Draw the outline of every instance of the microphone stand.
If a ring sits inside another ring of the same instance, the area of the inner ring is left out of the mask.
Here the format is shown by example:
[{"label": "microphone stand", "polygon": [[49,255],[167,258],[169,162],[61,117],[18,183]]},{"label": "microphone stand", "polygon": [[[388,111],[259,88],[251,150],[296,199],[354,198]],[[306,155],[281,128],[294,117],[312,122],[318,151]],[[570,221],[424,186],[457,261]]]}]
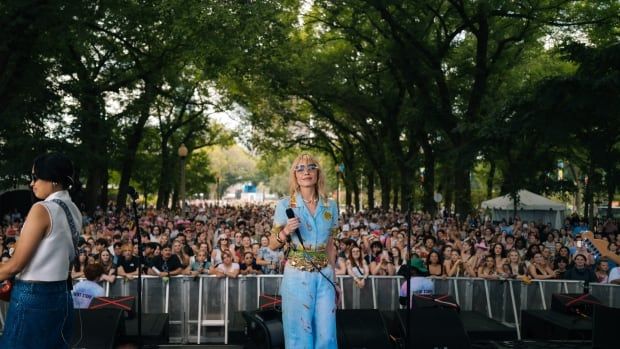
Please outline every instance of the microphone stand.
[{"label": "microphone stand", "polygon": [[131,198],[133,215],[134,215],[134,224],[136,228],[136,232],[138,239],[138,271],[137,294],[137,326],[138,348],[142,348],[142,330],[141,326],[142,314],[142,250],[142,239],[139,224],[139,220],[137,206],[138,194],[133,187],[129,187],[128,192]]},{"label": "microphone stand", "polygon": [[407,311],[406,320],[407,324],[405,334],[405,348],[412,348],[411,337],[410,328],[411,330],[411,285],[410,281],[411,275],[411,260],[413,253],[411,243],[412,232],[411,211],[411,198],[407,202],[406,220],[407,224],[407,238],[408,260],[406,264],[405,272],[406,278],[406,313]]}]

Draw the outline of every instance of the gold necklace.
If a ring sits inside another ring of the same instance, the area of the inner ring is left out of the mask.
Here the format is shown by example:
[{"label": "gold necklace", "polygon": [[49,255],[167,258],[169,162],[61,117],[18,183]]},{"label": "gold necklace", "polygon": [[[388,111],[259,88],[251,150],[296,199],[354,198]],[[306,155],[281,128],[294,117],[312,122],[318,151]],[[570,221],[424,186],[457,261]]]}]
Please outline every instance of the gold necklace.
[{"label": "gold necklace", "polygon": [[313,204],[313,203],[317,202],[317,199],[315,198],[308,200],[307,200],[302,197],[302,199],[305,203],[309,204]]}]

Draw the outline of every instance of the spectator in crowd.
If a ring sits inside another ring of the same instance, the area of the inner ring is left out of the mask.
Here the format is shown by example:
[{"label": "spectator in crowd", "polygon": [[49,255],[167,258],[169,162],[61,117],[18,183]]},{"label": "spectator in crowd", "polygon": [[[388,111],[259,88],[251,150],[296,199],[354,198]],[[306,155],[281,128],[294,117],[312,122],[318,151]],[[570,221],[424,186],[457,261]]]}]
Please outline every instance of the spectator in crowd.
[{"label": "spectator in crowd", "polygon": [[608,277],[608,283],[613,284],[620,285],[620,266],[617,266],[612,269],[611,270]]},{"label": "spectator in crowd", "polygon": [[229,243],[228,236],[227,234],[223,233],[218,237],[218,243],[217,241],[216,247],[212,252],[212,262],[211,260],[212,265],[218,265],[222,263],[222,253],[225,251],[229,251],[234,250],[234,246],[231,247]]},{"label": "spectator in crowd", "polygon": [[183,273],[185,268],[182,264],[177,255],[172,253],[172,248],[168,245],[162,247],[162,251],[161,255],[154,258],[151,266],[148,270],[148,275],[155,275],[165,277],[175,276]]},{"label": "spectator in crowd", "polygon": [[608,242],[607,249],[607,253],[612,257],[610,258],[606,258],[608,265],[609,270],[611,270],[617,266],[619,265],[614,261],[613,256],[618,256],[618,249],[617,244],[615,241],[615,235],[611,234],[613,235],[610,235],[606,238]]},{"label": "spectator in crowd", "polygon": [[222,263],[220,263],[213,268],[212,269],[211,273],[219,277],[226,277],[235,278],[239,275],[240,271],[240,267],[238,263],[233,262],[233,255],[231,251],[227,250],[227,251],[222,252]]},{"label": "spectator in crowd", "polygon": [[208,256],[207,251],[203,250],[199,250],[196,254],[195,259],[191,264],[189,270],[189,275],[195,276],[203,274],[210,274],[211,264],[207,257]]},{"label": "spectator in crowd", "polygon": [[353,277],[355,285],[359,288],[364,288],[365,282],[369,275],[369,267],[362,255],[361,248],[355,245],[351,250],[351,254],[346,262],[347,274]]},{"label": "spectator in crowd", "polygon": [[523,280],[527,277],[527,268],[525,264],[521,261],[521,257],[517,251],[513,249],[508,253],[508,257],[503,269],[503,274],[504,272],[505,277]]},{"label": "spectator in crowd", "polygon": [[78,256],[79,257],[74,260],[73,267],[71,270],[71,278],[75,280],[76,279],[83,278],[84,276],[84,269],[87,264],[87,256],[86,251],[82,249],[82,250],[77,251],[79,252]]},{"label": "spectator in crowd", "polygon": [[235,256],[237,262],[238,261],[242,260],[246,252],[252,252],[252,243],[251,238],[249,234],[244,232],[245,233],[242,233],[241,241],[241,245],[240,246],[236,246],[236,252]]},{"label": "spectator in crowd", "polygon": [[181,265],[183,269],[189,266],[190,262],[190,257],[183,248],[183,245],[182,240],[179,240],[179,235],[175,240],[172,245],[172,252],[177,258],[181,264]]},{"label": "spectator in crowd", "polygon": [[494,256],[488,255],[484,257],[484,262],[478,269],[478,274],[477,276],[482,278],[489,279],[497,279],[499,276],[496,265]]},{"label": "spectator in crowd", "polygon": [[99,264],[90,264],[85,266],[84,273],[86,280],[83,280],[74,285],[72,292],[74,308],[77,309],[85,309],[89,308],[91,301],[97,297],[103,297],[105,294],[105,289],[96,282],[103,274],[103,267]]},{"label": "spectator in crowd", "polygon": [[492,250],[491,251],[490,255],[494,257],[496,267],[496,271],[499,273],[503,273],[503,268],[504,266],[507,262],[507,256],[504,247],[501,243],[495,243]]},{"label": "spectator in crowd", "polygon": [[144,250],[143,253],[143,270],[148,269],[152,264],[156,256],[155,251],[159,248],[159,244],[155,242],[148,242],[143,245]]},{"label": "spectator in crowd", "polygon": [[600,283],[608,283],[608,278],[610,269],[609,268],[609,264],[607,259],[603,258],[596,264],[595,275],[596,273],[597,282]]},{"label": "spectator in crowd", "polygon": [[117,267],[117,275],[123,277],[131,279],[137,276],[139,272],[138,269],[140,266],[139,257],[133,255],[134,246],[130,244],[126,244],[121,247],[122,258],[120,258],[119,263]]},{"label": "spectator in crowd", "polygon": [[275,251],[269,248],[269,239],[267,235],[263,235],[260,240],[261,246],[259,249],[257,256],[256,261],[261,267],[263,274],[277,274],[279,271],[282,259],[283,259],[283,251]]},{"label": "spectator in crowd", "polygon": [[116,268],[113,262],[109,251],[106,249],[100,252],[99,259],[99,263],[102,268],[102,273],[99,281],[106,281],[110,283],[114,283],[116,279]]},{"label": "spectator in crowd", "polygon": [[242,263],[239,263],[240,271],[240,275],[255,275],[262,274],[260,266],[256,262],[254,255],[251,251],[244,252]]},{"label": "spectator in crowd", "polygon": [[585,255],[581,254],[577,254],[574,258],[574,266],[567,271],[565,275],[565,279],[570,280],[577,280],[584,281],[587,287],[588,284],[592,282],[597,282],[596,273],[589,267],[586,264],[587,259]]},{"label": "spectator in crowd", "polygon": [[556,273],[552,270],[548,263],[540,252],[535,252],[532,260],[528,268],[530,276],[534,279],[542,279],[540,280],[548,279],[552,279],[556,277]]},{"label": "spectator in crowd", "polygon": [[555,259],[554,267],[554,271],[557,279],[563,279],[567,278],[565,277],[569,263],[567,257],[563,257],[561,256]]},{"label": "spectator in crowd", "polygon": [[572,263],[572,256],[571,256],[569,248],[565,246],[562,246],[559,250],[558,254],[556,255],[556,259],[560,257],[565,257],[568,262],[569,265],[573,264]]},{"label": "spectator in crowd", "polygon": [[457,249],[452,249],[450,256],[450,258],[444,261],[444,269],[447,277],[462,277],[465,272],[465,267],[460,255],[460,251]]},{"label": "spectator in crowd", "polygon": [[110,251],[112,259],[114,265],[118,265],[120,259],[122,255],[121,249],[122,245],[122,244],[119,240],[118,242],[114,242],[111,246],[111,250]]},{"label": "spectator in crowd", "polygon": [[396,270],[392,260],[387,250],[383,250],[379,256],[379,261],[377,262],[373,260],[370,265],[370,270],[372,275],[383,275],[381,276],[395,275]]},{"label": "spectator in crowd", "polygon": [[402,255],[401,250],[401,249],[397,247],[393,247],[390,249],[392,256],[393,263],[394,265],[396,270],[398,270],[405,262],[405,260]]},{"label": "spectator in crowd", "polygon": [[399,294],[400,298],[400,303],[404,308],[407,303],[407,287],[409,287],[409,291],[411,295],[432,295],[434,292],[434,283],[429,279],[424,276],[428,274],[428,269],[426,268],[422,259],[417,257],[413,257],[410,262],[411,269],[411,278],[407,281],[403,282],[400,288]]},{"label": "spectator in crowd", "polygon": [[439,253],[433,250],[427,256],[426,261],[426,265],[428,272],[430,276],[435,276],[440,277],[445,275],[443,264]]}]

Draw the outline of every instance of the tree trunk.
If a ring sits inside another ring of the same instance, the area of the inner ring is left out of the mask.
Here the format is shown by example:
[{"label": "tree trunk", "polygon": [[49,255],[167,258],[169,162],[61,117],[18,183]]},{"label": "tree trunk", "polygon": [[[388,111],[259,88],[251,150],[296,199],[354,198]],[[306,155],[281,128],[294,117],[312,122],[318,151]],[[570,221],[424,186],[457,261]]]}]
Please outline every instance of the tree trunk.
[{"label": "tree trunk", "polygon": [[354,198],[354,202],[355,212],[358,212],[360,209],[360,187],[358,184],[357,179],[355,179],[353,184]]},{"label": "tree trunk", "polygon": [[413,184],[415,176],[415,172],[412,171],[404,166],[402,166],[400,173],[401,183],[400,187],[401,193],[400,203],[401,211],[406,211],[413,203]]},{"label": "tree trunk", "polygon": [[170,156],[168,148],[168,139],[164,138],[160,144],[161,156],[161,163],[162,165],[160,170],[159,181],[158,195],[156,208],[160,209],[168,206],[169,197],[171,190],[171,168],[175,168],[171,165]]},{"label": "tree trunk", "polygon": [[149,79],[145,79],[145,89],[142,98],[140,112],[140,116],[136,123],[133,124],[131,129],[128,133],[127,140],[127,145],[124,152],[121,165],[121,175],[118,194],[116,202],[117,204],[117,212],[126,206],[126,198],[136,156],[140,143],[143,137],[143,133],[145,125],[150,115],[150,108],[156,94],[156,87]]},{"label": "tree trunk", "polygon": [[493,197],[493,190],[494,178],[496,170],[496,164],[494,160],[490,160],[490,167],[486,185],[487,187],[486,194],[486,198],[488,199],[492,199]]},{"label": "tree trunk", "polygon": [[84,160],[87,179],[86,188],[84,194],[84,201],[87,213],[91,213],[95,211],[96,206],[101,204],[104,199],[102,195],[102,187],[108,183],[105,183],[107,176],[107,163],[109,136],[109,128],[105,126],[101,97],[93,92],[89,94],[88,91],[83,91],[80,101],[81,111],[79,118],[80,126],[79,134],[82,141],[80,152],[83,162]]},{"label": "tree trunk", "polygon": [[454,170],[454,181],[455,209],[456,213],[460,215],[463,219],[472,211],[471,195],[470,174],[470,170],[461,166],[456,166]]},{"label": "tree trunk", "polygon": [[368,210],[370,210],[374,209],[375,205],[374,189],[375,183],[374,178],[374,172],[370,170],[367,175],[367,204]]},{"label": "tree trunk", "polygon": [[[350,187],[350,184],[348,180],[345,180],[345,203],[347,210],[348,211],[351,206],[352,202],[352,191]],[[347,175],[350,176],[350,175],[351,174]]]},{"label": "tree trunk", "polygon": [[390,204],[391,181],[388,173],[384,170],[379,170],[379,178],[381,189],[381,208],[384,210],[389,210]]},{"label": "tree trunk", "polygon": [[[99,205],[104,209],[108,207],[108,190],[109,174],[107,170],[106,170],[102,173],[101,194],[99,200]],[[108,168],[107,159],[106,160],[103,166],[103,167],[107,169]]]},{"label": "tree trunk", "polygon": [[444,200],[445,210],[449,213],[453,212],[452,211],[452,206],[454,202],[454,186],[449,176],[446,176],[444,185],[445,184]]},{"label": "tree trunk", "polygon": [[[595,168],[594,161],[590,160],[587,173],[588,180],[585,187],[584,202],[585,200],[584,207],[584,219],[592,229],[593,219],[593,194],[592,183],[594,176]],[[593,152],[591,151],[590,159],[592,159]]]},{"label": "tree trunk", "polygon": [[612,202],[614,197],[616,185],[615,184],[614,177],[615,179],[615,173],[613,165],[611,163],[609,167],[608,165],[607,176],[607,218],[612,218],[613,214],[612,213]]},{"label": "tree trunk", "polygon": [[399,198],[399,190],[398,182],[397,182],[393,184],[392,189],[393,187],[392,193],[393,191],[392,204],[393,210],[396,211],[398,210]]},{"label": "tree trunk", "polygon": [[432,149],[429,144],[424,144],[424,142],[422,146],[424,151],[424,165],[425,171],[424,176],[424,180],[422,184],[423,188],[423,197],[422,202],[424,211],[429,212],[433,217],[437,211],[437,204],[434,200],[435,184],[435,157]]}]

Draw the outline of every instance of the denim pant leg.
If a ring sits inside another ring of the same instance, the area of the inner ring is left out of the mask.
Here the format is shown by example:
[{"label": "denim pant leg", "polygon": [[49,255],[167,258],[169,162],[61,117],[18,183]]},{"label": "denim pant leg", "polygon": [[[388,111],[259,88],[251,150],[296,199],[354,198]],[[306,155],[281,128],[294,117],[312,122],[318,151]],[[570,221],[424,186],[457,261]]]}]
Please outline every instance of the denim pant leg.
[{"label": "denim pant leg", "polygon": [[[285,270],[281,291],[283,315],[283,325],[285,336],[285,348],[305,349],[324,348],[332,349],[337,347],[335,312],[335,292],[332,285],[318,272],[306,272],[287,266]],[[330,267],[322,272],[329,278],[333,278],[333,271]]]},{"label": "denim pant leg", "polygon": [[39,348],[62,349],[70,347],[73,325],[73,306],[71,296],[66,287],[66,281],[50,283],[30,283],[17,281],[12,292],[3,335],[0,341],[0,348],[20,349],[25,348]]},{"label": "denim pant leg", "polygon": [[[335,291],[334,286],[319,273],[312,273],[317,285],[316,291],[317,297],[315,306],[314,321],[313,325],[315,337],[314,338],[315,348],[320,348],[337,349],[336,318],[336,308]],[[331,280],[333,280],[333,269],[329,267],[322,270],[323,274]]]},{"label": "denim pant leg", "polygon": [[281,288],[283,328],[285,336],[285,348],[314,349],[312,326],[314,309],[314,285],[311,285],[312,281],[309,277],[311,273],[298,270],[286,265]]}]

